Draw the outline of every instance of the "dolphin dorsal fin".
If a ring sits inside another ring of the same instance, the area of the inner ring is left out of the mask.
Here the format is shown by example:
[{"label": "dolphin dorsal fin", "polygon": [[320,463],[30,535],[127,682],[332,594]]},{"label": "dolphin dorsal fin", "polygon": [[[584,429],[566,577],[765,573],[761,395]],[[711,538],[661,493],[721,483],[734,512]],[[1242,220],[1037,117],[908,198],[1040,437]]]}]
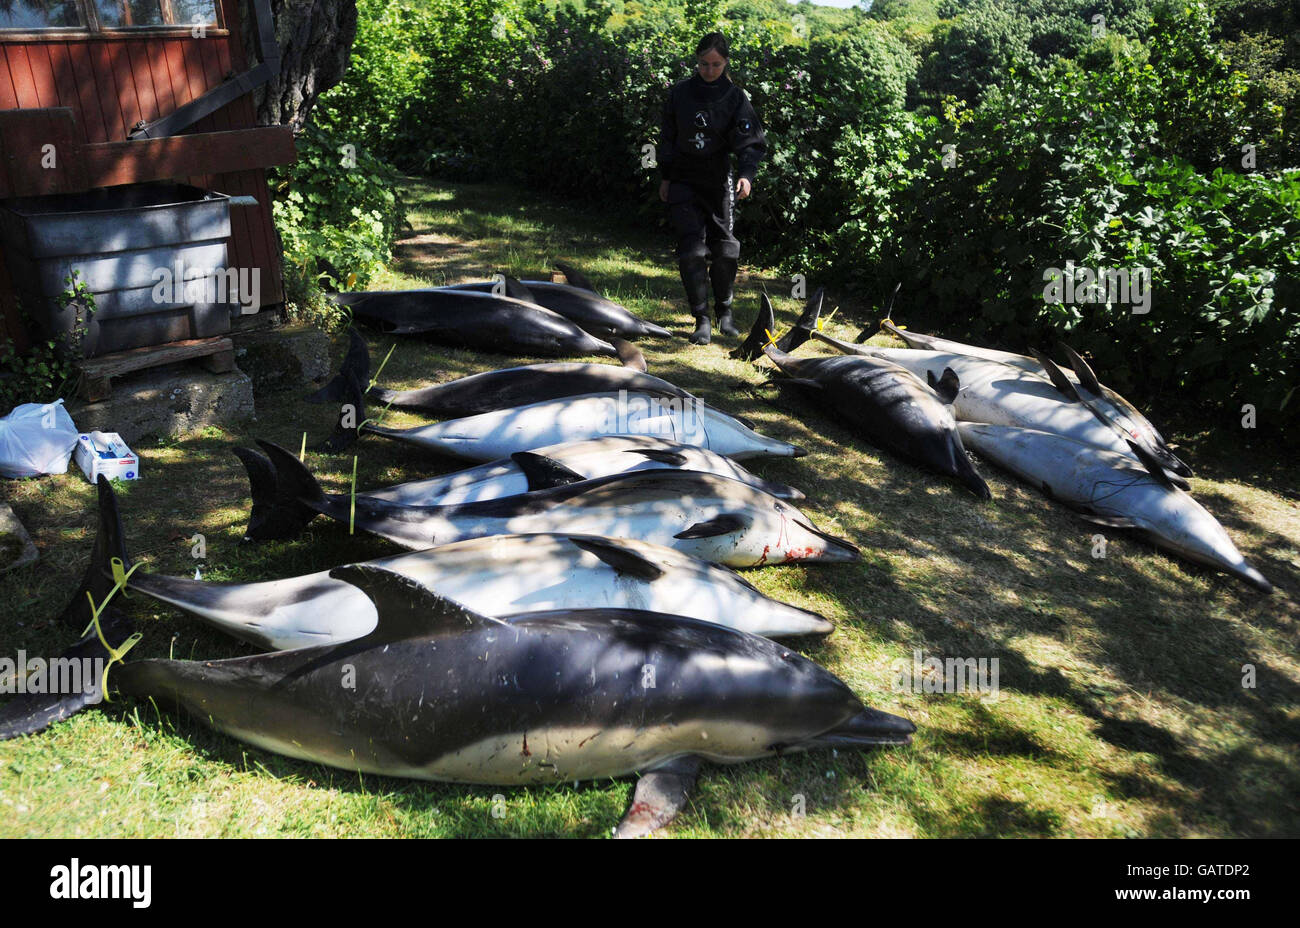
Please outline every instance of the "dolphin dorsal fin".
[{"label": "dolphin dorsal fin", "polygon": [[665,571],[648,559],[613,540],[594,538],[571,537],[570,541],[579,548],[592,554],[619,573],[633,576],[651,583],[663,576]]},{"label": "dolphin dorsal fin", "polygon": [[1031,353],[1044,369],[1054,386],[1069,399],[1075,402],[1083,402],[1075,386],[1054,361],[1042,352],[1034,348],[1030,348]]},{"label": "dolphin dorsal fin", "polygon": [[678,539],[690,539],[712,537],[727,534],[740,529],[748,524],[748,520],[744,515],[733,513],[723,513],[711,519],[693,524],[686,529],[673,536]]},{"label": "dolphin dorsal fin", "polygon": [[504,281],[505,295],[511,298],[531,303],[536,303],[536,298],[530,289],[519,280],[508,275],[502,274]]},{"label": "dolphin dorsal fin", "polygon": [[960,381],[958,376],[950,367],[945,367],[942,376],[936,380],[932,371],[926,370],[927,383],[945,404],[951,405],[960,391]]},{"label": "dolphin dorsal fin", "polygon": [[1094,371],[1082,357],[1068,345],[1063,342],[1058,342],[1059,346],[1069,359],[1071,366],[1083,387],[1095,395],[1100,396],[1104,395],[1103,389]]},{"label": "dolphin dorsal fin", "polygon": [[574,471],[553,458],[534,452],[523,451],[512,454],[511,459],[519,466],[527,480],[529,491],[549,489],[583,481],[588,478]]},{"label": "dolphin dorsal fin", "polygon": [[561,271],[570,285],[600,295],[600,293],[586,275],[570,263],[556,260],[553,266]]},{"label": "dolphin dorsal fin", "polygon": [[667,448],[644,448],[642,449],[628,449],[625,453],[641,455],[651,460],[674,467],[679,467],[687,462],[686,456],[680,453]]},{"label": "dolphin dorsal fin", "polygon": [[1130,439],[1126,439],[1127,444],[1149,474],[1156,478],[1158,482],[1168,487],[1176,487],[1187,491],[1190,486],[1185,479],[1167,471],[1155,456],[1143,445]]},{"label": "dolphin dorsal fin", "polygon": [[372,644],[395,641],[439,631],[462,632],[487,624],[505,624],[501,620],[474,612],[458,602],[435,593],[415,580],[396,572],[368,564],[353,564],[334,568],[329,574],[331,578],[349,583],[359,588],[375,605],[378,619],[376,629],[362,640]]}]

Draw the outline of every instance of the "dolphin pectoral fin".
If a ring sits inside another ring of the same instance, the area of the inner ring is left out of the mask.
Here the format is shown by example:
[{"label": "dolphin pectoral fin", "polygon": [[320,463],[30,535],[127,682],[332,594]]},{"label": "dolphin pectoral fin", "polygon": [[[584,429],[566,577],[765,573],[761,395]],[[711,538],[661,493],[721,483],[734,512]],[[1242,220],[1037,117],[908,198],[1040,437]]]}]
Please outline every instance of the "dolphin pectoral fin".
[{"label": "dolphin pectoral fin", "polygon": [[633,838],[642,837],[667,824],[684,808],[697,778],[701,761],[698,756],[688,755],[677,758],[643,774],[634,789],[628,808],[614,833],[615,838]]},{"label": "dolphin pectoral fin", "polygon": [[1076,402],[1084,402],[1073,383],[1068,379],[1058,365],[1042,352],[1034,348],[1029,348],[1030,352],[1044,369],[1054,386],[1070,400]]},{"label": "dolphin pectoral fin", "polygon": [[589,479],[572,470],[553,458],[533,452],[524,451],[512,453],[511,459],[519,466],[528,482],[528,491],[547,489],[567,485]]},{"label": "dolphin pectoral fin", "polygon": [[498,619],[478,614],[458,602],[439,595],[413,579],[389,570],[366,564],[353,564],[331,569],[329,577],[355,585],[376,605],[377,623],[375,630],[360,640],[372,644],[395,641],[436,631],[464,631],[486,623],[505,624]]},{"label": "dolphin pectoral fin", "polygon": [[1126,439],[1128,445],[1138,459],[1149,473],[1165,486],[1174,487],[1188,491],[1191,487],[1185,479],[1175,474],[1171,474],[1159,460],[1141,443]]},{"label": "dolphin pectoral fin", "polygon": [[1102,527],[1122,529],[1133,529],[1139,527],[1136,522],[1128,518],[1120,516],[1108,516],[1086,511],[1080,510],[1079,515],[1086,520],[1094,524]]},{"label": "dolphin pectoral fin", "polygon": [[573,265],[562,261],[554,261],[554,267],[563,273],[568,284],[577,288],[601,295],[589,278]]},{"label": "dolphin pectoral fin", "polygon": [[645,373],[648,369],[643,353],[636,345],[624,339],[616,337],[610,337],[609,342],[615,349],[622,365]]},{"label": "dolphin pectoral fin", "polygon": [[673,537],[680,539],[690,539],[712,537],[727,534],[743,528],[747,523],[747,519],[742,515],[731,513],[723,513],[715,518],[694,524]]},{"label": "dolphin pectoral fin", "polygon": [[1070,362],[1071,366],[1082,385],[1096,396],[1104,396],[1103,389],[1094,371],[1081,356],[1068,345],[1063,342],[1057,342],[1058,346],[1066,355]]},{"label": "dolphin pectoral fin", "polygon": [[652,460],[674,467],[679,467],[686,463],[687,459],[683,454],[667,449],[628,449],[624,453],[640,455]]},{"label": "dolphin pectoral fin", "polygon": [[927,383],[945,404],[951,405],[955,400],[960,389],[960,381],[958,376],[950,367],[945,367],[942,376],[936,380],[932,371],[926,370]]},{"label": "dolphin pectoral fin", "polygon": [[592,554],[619,573],[629,575],[651,583],[663,576],[665,571],[660,567],[641,555],[623,546],[602,539],[573,537],[568,539],[577,547]]}]

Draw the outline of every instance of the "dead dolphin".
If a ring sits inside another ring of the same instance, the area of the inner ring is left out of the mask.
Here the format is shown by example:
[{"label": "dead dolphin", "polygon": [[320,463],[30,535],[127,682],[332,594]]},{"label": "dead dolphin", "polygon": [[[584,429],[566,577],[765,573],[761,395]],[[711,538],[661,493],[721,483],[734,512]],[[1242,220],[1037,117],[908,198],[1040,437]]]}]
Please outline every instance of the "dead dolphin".
[{"label": "dead dolphin", "polygon": [[1144,443],[1169,471],[1184,477],[1192,476],[1193,470],[1175,455],[1165,439],[1150,421],[1125,398],[1099,381],[1094,371],[1078,353],[1062,342],[1057,346],[1069,358],[1072,371],[1064,371],[1049,359],[1037,353],[1032,357],[994,349],[984,348],[900,328],[889,319],[882,321],[883,328],[916,349],[963,354],[1001,362],[1049,378],[1063,393],[1089,405],[1095,413],[1119,428],[1129,439]]},{"label": "dead dolphin", "polygon": [[[693,397],[690,393],[665,380],[646,373],[637,367],[585,362],[551,362],[483,372],[413,390],[396,391],[374,387],[365,392],[366,397],[383,405],[422,411],[440,418],[457,418],[547,400],[592,393],[624,390],[686,398]],[[349,375],[364,389],[370,380],[370,361],[365,341],[355,329],[350,329],[350,344],[339,373],[324,387],[308,398],[309,402],[345,402],[350,393],[347,379]]]},{"label": "dead dolphin", "polygon": [[1121,455],[1058,435],[1037,430],[963,422],[959,426],[965,444],[999,466],[1005,468],[1057,500],[1103,525],[1139,530],[1155,544],[1188,559],[1228,573],[1267,593],[1272,591],[1271,583],[1244,559],[1218,521],[1170,479],[1164,467],[1140,445],[1133,443],[1133,456]]},{"label": "dead dolphin", "polygon": [[[356,565],[332,570],[332,577],[355,585],[376,604],[377,627],[362,639],[328,646],[212,661],[141,660],[124,663],[110,677],[120,691],[164,706],[174,704],[229,736],[274,753],[352,771],[438,781],[495,785],[552,783],[642,774],[616,835],[633,838],[666,824],[684,806],[701,761],[732,763],[792,752],[828,748],[847,750],[908,743],[916,726],[900,717],[866,707],[842,681],[806,658],[764,638],[680,617],[634,610],[559,610],[517,616],[508,623],[481,615],[402,576],[373,566]],[[0,738],[32,733],[45,720],[0,713]]]},{"label": "dead dolphin", "polygon": [[[703,448],[646,436],[611,436],[570,442],[535,449],[534,453],[558,462],[584,480],[624,472],[660,469],[692,470],[736,479],[779,498],[796,501],[806,498],[802,492],[785,484],[763,480],[732,459]],[[359,497],[385,500],[406,505],[441,505],[499,498],[529,491],[527,474],[512,458],[505,458],[453,473],[359,493]]]},{"label": "dead dolphin", "polygon": [[[587,278],[571,266],[556,262],[565,273],[568,283],[558,283],[547,280],[529,280],[517,281],[507,278],[518,295],[563,316],[594,336],[605,339],[616,337],[627,339],[646,337],[674,337],[672,332],[637,316],[622,306],[609,300],[598,292]],[[490,292],[501,285],[494,281],[481,281],[450,286],[446,289],[476,292]]]},{"label": "dead dolphin", "polygon": [[443,289],[398,290],[330,294],[336,303],[350,308],[354,319],[369,324],[388,334],[420,334],[443,344],[505,354],[560,357],[590,355],[621,356],[616,346],[590,334],[562,316],[535,304],[503,295]]},{"label": "dead dolphin", "polygon": [[[813,337],[846,353],[884,359],[901,365],[920,377],[937,379],[945,369],[952,369],[959,379],[960,389],[952,404],[958,421],[987,423],[1048,431],[1123,455],[1133,456],[1127,434],[1074,393],[1068,393],[1046,376],[994,359],[946,351],[888,348],[852,344],[817,331]],[[1187,483],[1181,476],[1174,475],[1173,479],[1186,489]]]},{"label": "dead dolphin", "polygon": [[[367,562],[410,578],[481,613],[504,619],[521,612],[584,607],[637,608],[680,615],[770,637],[827,635],[834,626],[819,614],[768,598],[732,570],[659,545],[587,535],[529,534],[474,539]],[[372,603],[352,586],[331,578],[328,571],[262,582],[226,583],[162,575],[137,569],[130,574],[126,589],[171,605],[257,647],[276,651],[352,640],[373,631],[376,619]],[[127,571],[131,566],[115,496],[106,481],[99,488],[99,528],[91,571],[111,578],[110,558],[118,557]]]},{"label": "dead dolphin", "polygon": [[955,374],[946,368],[943,377],[929,386],[904,367],[875,358],[851,356],[796,358],[771,345],[764,348],[767,357],[790,379],[782,382],[803,388],[812,400],[853,425],[857,431],[874,444],[920,466],[954,478],[983,499],[991,498],[989,489],[966,455],[950,405],[960,386]]},{"label": "dead dolphin", "polygon": [[747,484],[725,477],[682,470],[650,470],[582,480],[558,463],[532,453],[512,455],[538,489],[510,497],[456,505],[412,507],[359,496],[353,510],[348,497],[327,495],[298,457],[271,442],[258,441],[274,466],[276,498],[267,500],[256,481],[252,486],[254,509],[250,530],[259,509],[280,513],[285,521],[295,513],[303,527],[318,513],[416,550],[465,539],[493,535],[545,532],[631,538],[668,546],[693,556],[738,568],[804,560],[855,561],[859,556],[856,546],[816,528],[799,509]]}]

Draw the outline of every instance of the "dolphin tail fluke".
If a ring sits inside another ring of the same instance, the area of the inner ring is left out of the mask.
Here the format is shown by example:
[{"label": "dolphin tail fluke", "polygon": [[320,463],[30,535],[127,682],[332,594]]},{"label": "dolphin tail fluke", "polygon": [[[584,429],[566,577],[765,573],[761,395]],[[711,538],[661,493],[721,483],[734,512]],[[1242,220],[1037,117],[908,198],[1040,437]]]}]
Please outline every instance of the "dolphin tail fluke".
[{"label": "dolphin tail fluke", "polygon": [[315,507],[325,506],[329,499],[305,464],[285,448],[268,441],[258,439],[257,443],[267,455],[275,475],[276,505],[292,511],[298,511],[306,520],[308,512],[313,518],[319,510]]},{"label": "dolphin tail fluke", "polygon": [[338,453],[352,446],[359,439],[360,427],[366,415],[366,411],[363,381],[357,378],[355,370],[345,368],[339,375],[343,382],[344,388],[339,407],[339,417],[331,434],[312,449],[328,453]]},{"label": "dolphin tail fluke", "polygon": [[358,383],[368,383],[370,376],[370,360],[367,346],[363,338],[355,327],[349,327],[349,347],[340,365],[340,371],[324,387],[305,398],[308,403],[344,402],[347,396],[346,372],[351,371]]},{"label": "dolphin tail fluke", "polygon": [[912,734],[916,731],[915,725],[907,719],[865,706],[862,711],[835,728],[801,745],[806,748],[848,748],[878,745],[898,745],[910,743]]},{"label": "dolphin tail fluke", "polygon": [[774,309],[770,299],[764,290],[760,295],[760,307],[753,324],[744,342],[730,353],[731,357],[746,361],[752,361],[763,355],[763,348],[770,340],[770,333],[775,333],[776,325]]},{"label": "dolphin tail fluke", "polygon": [[295,500],[282,498],[278,492],[279,484],[277,470],[268,457],[252,449],[235,447],[234,452],[244,465],[250,484],[252,506],[244,539],[250,541],[263,541],[296,538],[317,513]]},{"label": "dolphin tail fluke", "polygon": [[701,761],[698,756],[688,755],[677,758],[642,775],[633,791],[627,811],[614,832],[615,838],[633,838],[642,837],[667,824],[684,808],[697,777]]},{"label": "dolphin tail fluke", "polygon": [[125,538],[117,499],[108,479],[101,475],[97,481],[98,507],[98,526],[90,562],[75,594],[61,615],[60,622],[80,636],[92,619],[87,593],[92,595],[96,603],[102,603],[113,586],[111,562],[115,557],[120,560],[124,570],[130,570],[131,563],[125,545]]},{"label": "dolphin tail fluke", "polygon": [[[70,692],[46,693],[24,693],[9,699],[0,709],[0,741],[37,733],[101,701],[103,674],[94,669],[107,665],[111,656],[93,629],[55,659],[64,667],[90,667],[90,672],[83,677],[81,687]],[[134,633],[134,623],[110,604],[100,615],[100,628],[106,641],[116,650]]]},{"label": "dolphin tail fluke", "polygon": [[819,287],[808,300],[803,313],[793,328],[784,335],[777,343],[777,347],[784,352],[791,352],[811,338],[817,324],[824,302],[824,288]]},{"label": "dolphin tail fluke", "polygon": [[623,366],[643,372],[647,372],[647,366],[643,353],[635,344],[623,339],[615,337],[609,340],[613,346]]}]

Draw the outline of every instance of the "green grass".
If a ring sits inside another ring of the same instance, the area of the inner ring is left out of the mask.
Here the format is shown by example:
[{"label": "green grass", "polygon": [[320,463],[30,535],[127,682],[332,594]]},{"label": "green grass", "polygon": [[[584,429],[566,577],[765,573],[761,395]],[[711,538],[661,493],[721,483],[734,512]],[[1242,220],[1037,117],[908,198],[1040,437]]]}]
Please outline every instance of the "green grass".
[{"label": "green grass", "polygon": [[[769,567],[746,575],[767,594],[825,613],[839,629],[805,653],[842,677],[868,704],[913,718],[920,729],[912,747],[861,754],[820,754],[706,769],[688,810],[664,833],[675,836],[1207,836],[1300,834],[1300,663],[1296,648],[1300,559],[1300,469],[1232,436],[1178,435],[1198,472],[1193,491],[1279,591],[1270,597],[1159,552],[1128,534],[1109,532],[1106,558],[1091,557],[1094,527],[985,464],[995,500],[981,503],[956,485],[878,452],[821,411],[777,394],[762,369],[726,357],[734,339],[700,349],[681,341],[642,343],[652,371],[810,451],[807,458],[753,462],[760,475],[802,488],[815,521],[862,546],[861,564]],[[257,751],[147,702],[123,700],[91,710],[34,738],[0,744],[0,836],[420,836],[607,835],[625,806],[627,781],[505,789],[428,784],[346,773]],[[396,288],[477,279],[493,271],[538,272],[557,258],[575,261],[615,300],[683,334],[687,329],[669,235],[506,187],[410,182],[413,232],[399,249],[397,267],[373,286]],[[331,428],[332,410],[301,403],[299,393],[258,398],[258,421],[140,444],[143,480],[119,488],[131,553],[150,570],[192,576],[191,536],[206,537],[205,577],[223,580],[271,579],[395,552],[394,546],[321,519],[301,541],[252,547],[240,543],[249,503],[245,477],[229,449],[263,436],[297,450],[304,428],[314,443]],[[69,642],[55,620],[85,568],[93,535],[94,490],[74,474],[0,484],[41,551],[41,562],[0,577],[2,655],[57,653]],[[896,670],[917,649],[929,656],[999,659],[999,697],[897,692]],[[147,635],[132,656],[222,657],[249,650],[137,595],[127,602]],[[529,360],[486,356],[401,341],[384,375],[385,386],[402,388]],[[450,469],[398,444],[371,438],[360,445],[359,485],[385,484]],[[789,286],[772,274],[752,271],[738,283],[740,318],[752,319],[758,284],[779,295]],[[333,491],[346,488],[352,458],[309,454],[308,463]],[[847,315],[875,318],[865,307],[845,307],[828,328],[844,338],[857,334]],[[776,299],[783,328],[798,314],[796,300]],[[1258,668],[1255,690],[1240,685],[1246,662]],[[390,412],[386,424],[416,424],[420,417]],[[371,338],[376,365],[392,342]]]}]

